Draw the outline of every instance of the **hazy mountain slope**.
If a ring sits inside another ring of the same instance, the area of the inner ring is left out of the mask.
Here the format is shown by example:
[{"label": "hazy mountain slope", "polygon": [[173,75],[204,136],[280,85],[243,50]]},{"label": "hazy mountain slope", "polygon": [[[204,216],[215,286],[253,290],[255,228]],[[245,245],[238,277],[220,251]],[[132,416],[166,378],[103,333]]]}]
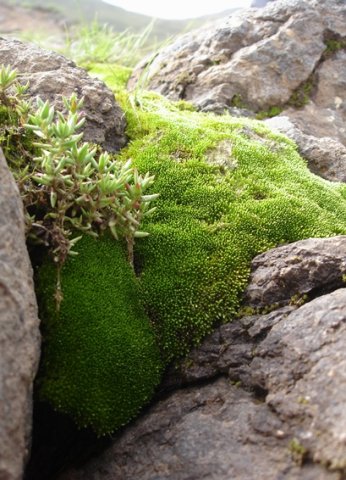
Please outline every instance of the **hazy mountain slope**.
[{"label": "hazy mountain slope", "polygon": [[[153,19],[147,16],[130,12],[118,7],[105,3],[101,0],[59,0],[59,2],[52,0],[4,0],[9,3],[31,7],[29,6],[47,9],[51,9],[60,13],[70,22],[86,21],[89,22],[97,18],[100,23],[106,23],[111,25],[118,31],[122,31],[130,28],[135,31],[144,29]],[[152,36],[160,39],[197,27],[210,20],[231,14],[236,9],[230,9],[220,14],[207,16],[191,20],[156,20],[152,32]]]}]

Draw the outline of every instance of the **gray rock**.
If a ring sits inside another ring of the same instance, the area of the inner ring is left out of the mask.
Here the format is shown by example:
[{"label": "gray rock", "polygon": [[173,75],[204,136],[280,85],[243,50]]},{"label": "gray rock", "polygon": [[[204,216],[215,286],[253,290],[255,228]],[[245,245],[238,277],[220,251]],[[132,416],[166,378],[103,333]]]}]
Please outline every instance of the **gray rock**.
[{"label": "gray rock", "polygon": [[232,322],[221,326],[212,334],[205,339],[200,347],[193,349],[184,361],[170,368],[165,377],[161,387],[163,391],[181,387],[198,382],[204,382],[212,379],[222,374],[227,374],[235,381],[239,380],[241,375],[244,381],[245,374],[248,374],[248,366],[253,358],[253,352],[259,337],[263,337],[271,328],[286,315],[298,307],[293,306],[288,306],[278,309],[265,315],[256,315],[246,316]]},{"label": "gray rock", "polygon": [[[222,326],[211,335],[178,366],[169,373],[164,386],[169,393],[115,439],[111,447],[82,466],[70,468],[58,480],[110,480],[116,478],[127,480],[138,478],[142,480],[228,480],[232,478],[239,480],[267,479],[272,480],[343,480],[346,470],[346,289],[342,288],[313,300],[302,306],[287,306],[264,315],[247,316]],[[295,265],[291,252],[304,252],[306,262],[300,262],[307,292],[312,286],[331,288],[331,264],[339,274],[344,270],[346,237],[298,242],[286,251],[287,265]],[[323,269],[316,268],[324,249],[327,274],[323,275]],[[282,246],[277,251],[276,257],[279,264],[284,261],[285,254]],[[304,270],[309,262],[315,272],[310,278]],[[284,282],[276,285],[276,289],[287,290]],[[262,254],[253,262],[264,265]],[[333,262],[327,255],[333,251],[336,257]],[[285,292],[277,297],[288,297]]]},{"label": "gray rock", "polygon": [[312,297],[345,285],[342,277],[346,271],[346,235],[322,239],[309,239],[282,246],[268,251],[256,257],[252,263],[252,271],[249,285],[245,293],[244,303],[254,308],[270,306],[277,304],[281,305],[298,302],[306,295]]},{"label": "gray rock", "polygon": [[[266,111],[271,107],[283,107],[284,112],[305,135],[317,137],[330,137],[346,146],[346,106],[345,102],[346,52],[342,50],[326,55],[326,39],[344,41],[346,37],[346,3],[341,0],[277,0],[269,3],[263,8],[243,10],[206,28],[187,34],[160,52],[154,60],[140,64],[135,70],[129,85],[133,86],[145,68],[145,75],[148,80],[148,87],[174,100],[182,98],[192,102],[202,111],[221,113],[228,111],[233,115],[250,115],[249,110],[255,112]],[[305,83],[313,86],[308,103],[302,108],[287,107],[293,96]],[[344,151],[341,158],[336,152],[334,162],[344,162]],[[321,149],[333,148],[334,144],[327,145],[326,140]]]},{"label": "gray rock", "polygon": [[115,101],[113,93],[100,81],[89,76],[86,71],[78,67],[71,61],[53,52],[44,50],[31,44],[26,44],[16,40],[0,38],[0,64],[10,65],[19,72],[24,83],[30,81],[29,96],[34,97],[40,96],[42,99],[51,101],[58,109],[62,108],[61,96],[70,96],[72,92],[76,92],[79,97],[85,96],[83,111],[86,117],[86,122],[84,127],[84,139],[101,145],[109,151],[117,151],[126,144],[125,129],[125,116]]},{"label": "gray rock", "polygon": [[202,108],[206,100],[224,104],[225,108],[229,106],[234,96],[239,96],[246,105],[256,110],[264,109],[274,105],[282,105],[289,99],[293,91],[310,76],[320,59],[325,48],[323,36],[325,30],[333,20],[344,13],[345,9],[335,0],[327,0],[330,10],[327,21],[322,17],[320,3],[313,0],[298,1],[294,0],[280,1],[268,3],[264,9],[253,9],[242,11],[211,27],[197,31],[183,37],[160,53],[148,67],[149,87],[174,99],[184,98],[193,102]]},{"label": "gray rock", "polygon": [[313,460],[328,466],[332,469],[346,470],[346,342],[346,289],[340,289],[332,293],[318,298],[299,308],[274,326],[264,341],[259,345],[250,368],[253,374],[252,383],[268,391],[266,402],[285,424],[295,424],[295,436],[310,453]]},{"label": "gray rock", "polygon": [[338,474],[332,473],[317,465],[309,465],[302,468],[294,462],[288,446],[290,433],[275,414],[271,413],[268,407],[254,398],[251,394],[230,384],[227,379],[222,378],[202,388],[187,388],[158,403],[143,418],[128,429],[118,442],[98,459],[79,469],[73,469],[63,475],[59,480],[109,480],[117,478],[124,480],[132,480],[136,478],[143,480],[227,480],[234,479],[255,480],[260,479],[277,480],[278,478],[294,480],[336,480],[340,478]]},{"label": "gray rock", "polygon": [[[292,123],[289,117],[282,115],[265,120],[265,122],[271,129],[276,130],[286,135],[296,143],[300,154],[307,160],[309,168],[312,172],[328,180],[333,181],[346,182],[346,146],[334,139],[329,137],[320,137],[304,134],[302,130]],[[290,117],[294,117],[294,113]]]},{"label": "gray rock", "polygon": [[32,392],[33,380],[38,366],[40,341],[37,308],[32,276],[32,270],[25,243],[23,208],[17,187],[0,149],[0,307],[0,446],[0,480],[18,480],[22,478],[24,464],[29,454],[32,411]]},{"label": "gray rock", "polygon": [[311,97],[311,101],[302,109],[294,110],[292,108],[285,110],[284,114],[288,116],[304,134],[311,135],[318,137],[331,137],[346,146],[346,129],[345,125],[346,115],[346,104],[345,95],[346,83],[345,79],[346,75],[346,52],[340,49],[335,55],[321,63],[316,71],[316,87]]}]

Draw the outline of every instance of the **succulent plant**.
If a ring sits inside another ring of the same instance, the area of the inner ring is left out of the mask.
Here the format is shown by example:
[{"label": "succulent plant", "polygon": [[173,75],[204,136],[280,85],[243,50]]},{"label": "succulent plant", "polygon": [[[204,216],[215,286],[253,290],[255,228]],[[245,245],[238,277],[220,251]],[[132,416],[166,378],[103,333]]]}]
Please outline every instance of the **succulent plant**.
[{"label": "succulent plant", "polygon": [[36,243],[42,243],[51,249],[55,263],[61,265],[65,262],[67,255],[74,255],[73,247],[80,237],[76,236],[75,232],[86,232],[94,236],[108,229],[116,239],[125,238],[127,242],[130,263],[133,263],[133,246],[135,237],[143,237],[149,234],[140,230],[140,225],[143,217],[151,214],[156,209],[151,207],[151,202],[157,198],[158,194],[145,195],[145,191],[152,185],[154,178],[147,173],[143,176],[133,167],[130,159],[125,162],[120,162],[112,155],[87,142],[82,143],[83,133],[78,132],[86,120],[82,113],[83,99],[79,99],[74,92],[69,98],[63,97],[64,112],[56,111],[56,107],[38,97],[36,109],[26,100],[25,95],[28,85],[21,86],[17,79],[17,72],[8,66],[0,66],[0,99],[8,111],[8,118],[16,129],[23,128],[34,136],[32,144],[34,151],[26,165],[17,165],[16,176],[26,210],[27,238]]}]

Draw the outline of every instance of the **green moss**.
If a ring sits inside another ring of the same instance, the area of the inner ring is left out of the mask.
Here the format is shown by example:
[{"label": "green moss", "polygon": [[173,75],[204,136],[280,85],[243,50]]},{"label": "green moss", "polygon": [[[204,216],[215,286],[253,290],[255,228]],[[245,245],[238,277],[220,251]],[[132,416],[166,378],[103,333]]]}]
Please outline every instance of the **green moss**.
[{"label": "green moss", "polygon": [[326,50],[327,53],[329,53],[333,54],[340,50],[345,49],[346,49],[346,38],[345,38],[339,37],[341,38],[330,38],[325,40]]},{"label": "green moss", "polygon": [[232,98],[231,102],[231,106],[241,109],[246,109],[248,108],[246,104],[243,100],[241,95],[239,94],[235,94]]},{"label": "green moss", "polygon": [[44,344],[42,366],[37,383],[40,399],[47,401],[57,410],[71,415],[79,425],[91,427],[99,434],[111,432],[129,421],[151,397],[160,379],[162,368],[159,351],[149,322],[140,303],[136,281],[119,243],[107,238],[96,240],[86,236],[76,245],[79,255],[68,261],[61,272],[64,298],[59,314],[55,310],[54,294],[56,275],[56,269],[50,262],[41,267],[38,282],[38,289],[44,333]]},{"label": "green moss", "polygon": [[97,77],[104,81],[106,83],[112,85],[112,89],[117,92],[125,88],[128,81],[130,77],[132,70],[131,68],[115,64],[89,63],[87,68],[90,75]]},{"label": "green moss", "polygon": [[294,438],[290,441],[289,446],[289,450],[291,454],[293,460],[300,466],[302,466],[302,465],[307,458],[307,457],[309,453],[306,447],[303,446],[298,439]]},{"label": "green moss", "polygon": [[[153,94],[141,98],[142,111],[128,112],[129,132],[132,142],[122,155],[132,158],[141,171],[147,170],[156,175],[155,191],[160,192],[157,214],[143,227],[152,234],[149,238],[137,243],[136,253],[140,272],[140,281],[148,313],[155,322],[155,326],[168,360],[185,353],[209,332],[217,322],[230,320],[239,307],[239,299],[247,283],[250,261],[255,255],[276,245],[310,237],[335,235],[346,232],[346,204],[344,200],[344,187],[324,180],[310,173],[304,161],[299,157],[294,144],[283,136],[275,135],[256,121],[178,111],[174,105]],[[230,143],[233,169],[228,171],[218,166],[206,162],[206,153],[226,139]]]},{"label": "green moss", "polygon": [[314,72],[310,77],[297,88],[292,94],[290,98],[287,103],[287,106],[289,106],[297,108],[301,108],[305,106],[309,101],[311,97],[314,85],[315,76]]},{"label": "green moss", "polygon": [[[156,176],[154,191],[160,193],[156,213],[143,227],[151,236],[136,243],[136,259],[142,293],[146,308],[162,346],[167,362],[185,353],[196,344],[220,322],[230,320],[238,311],[242,292],[247,284],[251,259],[257,254],[277,245],[311,237],[323,237],[346,233],[346,216],[345,187],[322,179],[312,174],[298,154],[295,144],[283,136],[271,132],[262,124],[254,120],[233,118],[228,115],[218,116],[179,110],[178,106],[157,94],[141,92],[137,97],[137,107],[124,102],[128,123],[129,146],[121,154],[120,158],[131,158],[140,171],[149,171]],[[207,155],[226,140],[228,145],[229,161],[213,162]],[[220,164],[233,164],[232,169],[221,168]]]},{"label": "green moss", "polygon": [[273,106],[268,109],[269,110],[263,111],[261,111],[256,114],[256,119],[261,120],[266,118],[270,118],[274,117],[278,115],[283,111],[283,107],[277,106]]}]

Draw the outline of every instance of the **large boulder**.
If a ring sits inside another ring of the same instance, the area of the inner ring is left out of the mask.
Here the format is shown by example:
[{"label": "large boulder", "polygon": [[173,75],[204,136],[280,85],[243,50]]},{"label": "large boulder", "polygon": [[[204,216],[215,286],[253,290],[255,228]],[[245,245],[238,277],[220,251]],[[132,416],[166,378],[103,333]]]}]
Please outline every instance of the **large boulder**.
[{"label": "large boulder", "polygon": [[0,446],[0,480],[18,480],[22,478],[24,464],[29,453],[32,416],[32,394],[33,380],[38,366],[40,341],[37,308],[32,276],[32,270],[25,243],[23,208],[17,187],[8,168],[4,157],[0,149],[0,304]]},{"label": "large boulder", "polygon": [[[341,0],[277,0],[269,2],[264,7],[244,10],[212,25],[187,34],[165,48],[153,59],[144,60],[135,70],[129,84],[130,88],[145,77],[148,87],[174,100],[183,99],[192,102],[199,110],[220,113],[227,111],[234,115],[266,116],[280,113],[288,117],[302,134],[309,137],[309,147],[300,152],[310,160],[316,143],[315,137],[319,138],[327,137],[333,140],[325,140],[317,154],[323,158],[314,161],[313,171],[331,180],[344,179],[344,168],[346,140],[346,105],[344,100],[346,60],[346,3]],[[329,172],[325,164],[333,164]],[[297,135],[291,137],[296,141]],[[300,143],[305,143],[306,137]]]},{"label": "large boulder", "polygon": [[[173,99],[185,99],[193,102],[201,109],[212,109],[212,105],[223,105],[225,109],[236,99],[255,111],[285,104],[300,85],[309,79],[317,67],[325,71],[326,66],[321,64],[326,46],[326,36],[346,36],[345,20],[346,5],[338,0],[328,0],[324,2],[313,0],[280,0],[270,3],[263,9],[243,10],[209,27],[189,33],[161,51],[147,67],[146,75],[149,87]],[[131,82],[133,84],[142,65],[135,72]],[[333,83],[342,81],[337,77]],[[328,87],[333,90],[334,84]]]},{"label": "large boulder", "polygon": [[[205,478],[216,480],[254,480],[260,478],[271,480],[341,480],[346,470],[346,388],[346,288],[339,288],[325,295],[321,287],[323,283],[330,290],[330,271],[334,268],[339,278],[344,270],[344,261],[341,251],[346,245],[346,236],[295,243],[283,249],[272,250],[272,255],[288,266],[294,256],[297,270],[301,266],[303,278],[308,285],[304,290],[313,290],[317,296],[302,306],[300,301],[267,313],[245,316],[220,327],[183,361],[169,372],[164,385],[165,396],[142,417],[124,431],[103,454],[83,465],[69,469],[58,480],[109,480],[115,478],[153,480],[198,480]],[[320,274],[305,275],[306,267],[310,262],[313,270],[320,261],[323,248],[337,252],[333,267],[326,256],[326,275],[321,265]],[[254,260],[253,269],[264,268],[272,269],[271,259],[266,266],[264,258]],[[275,289],[283,295],[287,285],[276,283]],[[258,281],[252,276],[250,287]]]},{"label": "large boulder", "polygon": [[84,104],[83,109],[86,119],[84,127],[84,140],[99,144],[109,151],[117,151],[126,144],[125,129],[125,119],[124,114],[116,102],[113,93],[99,80],[90,77],[85,70],[78,67],[71,61],[53,52],[44,50],[36,46],[11,39],[0,38],[0,64],[10,65],[17,70],[23,83],[30,82],[29,95],[34,98],[38,96],[53,103],[58,109],[62,108],[61,96],[69,97],[73,91],[80,97],[84,97]]}]

